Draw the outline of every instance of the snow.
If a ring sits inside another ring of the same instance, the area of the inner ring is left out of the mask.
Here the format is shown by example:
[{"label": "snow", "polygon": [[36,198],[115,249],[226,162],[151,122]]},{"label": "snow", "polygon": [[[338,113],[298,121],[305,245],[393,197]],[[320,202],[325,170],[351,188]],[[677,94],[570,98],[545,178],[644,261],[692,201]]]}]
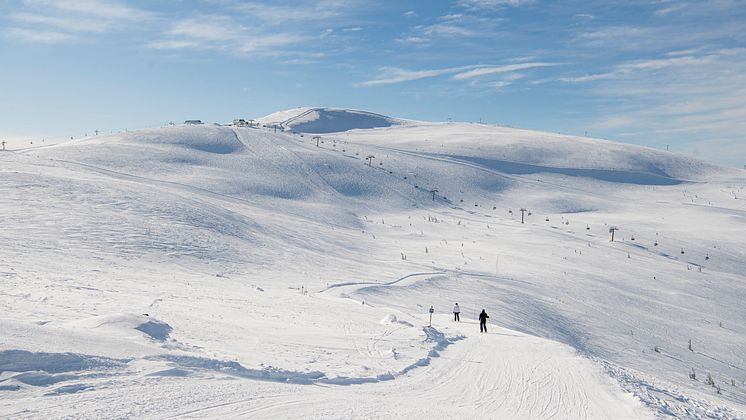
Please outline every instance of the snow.
[{"label": "snow", "polygon": [[268,127],[278,126],[284,129],[300,132],[313,134],[336,133],[352,130],[369,129],[394,126],[406,124],[406,121],[366,111],[334,108],[297,108],[289,110],[282,111],[268,115],[257,120],[261,124]]},{"label": "snow", "polygon": [[[133,417],[452,418],[620,418],[679,417],[743,418],[746,410],[745,248],[742,234],[746,220],[746,173],[662,151],[606,141],[479,124],[404,121],[360,111],[307,107],[274,114],[261,124],[280,123],[287,129],[180,125],[91,137],[54,146],[0,153],[0,309],[0,416],[17,418],[56,417]],[[484,308],[490,314],[488,334],[480,334],[475,316]],[[459,301],[462,322],[454,323],[449,309]],[[319,141],[292,132],[313,132],[322,133]],[[609,226],[619,226],[614,243],[609,241]],[[530,210],[521,224],[520,207]],[[436,308],[430,327],[427,309]],[[704,383],[709,373],[716,386]]]},{"label": "snow", "polygon": [[167,323],[151,318],[147,315],[121,313],[93,317],[68,323],[69,326],[74,327],[93,329],[106,329],[121,334],[126,334],[130,333],[134,330],[138,331],[153,339],[162,341],[167,338],[172,329]]}]

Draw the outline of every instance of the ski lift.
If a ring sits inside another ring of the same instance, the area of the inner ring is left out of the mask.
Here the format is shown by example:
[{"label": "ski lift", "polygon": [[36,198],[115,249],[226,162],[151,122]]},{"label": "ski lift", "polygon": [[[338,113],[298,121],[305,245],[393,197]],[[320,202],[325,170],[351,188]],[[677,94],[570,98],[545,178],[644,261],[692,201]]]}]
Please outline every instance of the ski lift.
[{"label": "ski lift", "polygon": [[684,249],[683,251],[683,247],[681,250],[681,254],[685,254]]},{"label": "ski lift", "polygon": [[635,241],[635,237],[633,235],[631,238],[632,241]]},{"label": "ski lift", "polygon": [[476,207],[478,207],[478,204],[476,203],[473,205]]},{"label": "ski lift", "polygon": [[509,209],[509,213],[508,211],[509,214],[513,214],[512,209]]},{"label": "ski lift", "polygon": [[549,217],[546,217],[545,221],[549,222],[550,218],[549,220]]},{"label": "ski lift", "polygon": [[590,230],[590,226],[588,224],[586,227],[586,230]]}]

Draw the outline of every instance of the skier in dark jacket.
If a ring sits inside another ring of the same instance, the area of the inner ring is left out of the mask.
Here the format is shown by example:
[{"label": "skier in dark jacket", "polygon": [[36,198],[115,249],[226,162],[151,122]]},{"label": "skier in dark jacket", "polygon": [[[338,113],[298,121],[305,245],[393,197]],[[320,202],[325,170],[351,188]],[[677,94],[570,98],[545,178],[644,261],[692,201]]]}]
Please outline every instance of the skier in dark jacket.
[{"label": "skier in dark jacket", "polygon": [[482,332],[486,333],[487,331],[486,322],[489,317],[486,313],[485,309],[484,308],[480,314],[479,313],[480,328],[480,332]]}]

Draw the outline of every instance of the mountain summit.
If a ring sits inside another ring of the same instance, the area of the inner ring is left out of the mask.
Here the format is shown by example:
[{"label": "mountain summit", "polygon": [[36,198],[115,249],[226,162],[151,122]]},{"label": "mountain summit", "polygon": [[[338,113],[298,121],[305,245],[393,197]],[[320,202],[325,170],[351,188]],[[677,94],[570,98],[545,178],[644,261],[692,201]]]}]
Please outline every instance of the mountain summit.
[{"label": "mountain summit", "polygon": [[262,124],[268,126],[276,125],[290,130],[307,133],[318,134],[341,132],[357,129],[367,129],[393,126],[403,124],[403,120],[390,117],[366,111],[336,108],[313,108],[301,107],[273,113],[257,120]]}]

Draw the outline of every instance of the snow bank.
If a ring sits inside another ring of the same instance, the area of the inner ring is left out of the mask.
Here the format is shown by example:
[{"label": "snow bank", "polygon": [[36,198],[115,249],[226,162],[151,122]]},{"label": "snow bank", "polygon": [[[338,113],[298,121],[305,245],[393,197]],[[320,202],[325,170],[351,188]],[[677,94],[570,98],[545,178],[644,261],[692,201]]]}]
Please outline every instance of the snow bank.
[{"label": "snow bank", "polygon": [[[50,374],[97,369],[103,369],[120,367],[127,363],[128,359],[117,359],[73,353],[34,352],[14,349],[0,351],[0,372],[4,371],[17,372],[32,372],[41,371]],[[36,380],[29,376],[29,381]]]},{"label": "snow bank", "polygon": [[380,323],[381,325],[385,325],[400,324],[408,326],[413,326],[412,324],[406,321],[400,320],[397,319],[396,315],[392,314],[388,314],[382,319],[381,319]]},{"label": "snow bank", "polygon": [[92,329],[99,329],[121,334],[127,334],[134,330],[139,331],[152,339],[160,341],[167,339],[173,328],[166,323],[146,315],[142,315],[127,313],[118,313],[93,317],[69,323],[68,325],[72,327]]}]

